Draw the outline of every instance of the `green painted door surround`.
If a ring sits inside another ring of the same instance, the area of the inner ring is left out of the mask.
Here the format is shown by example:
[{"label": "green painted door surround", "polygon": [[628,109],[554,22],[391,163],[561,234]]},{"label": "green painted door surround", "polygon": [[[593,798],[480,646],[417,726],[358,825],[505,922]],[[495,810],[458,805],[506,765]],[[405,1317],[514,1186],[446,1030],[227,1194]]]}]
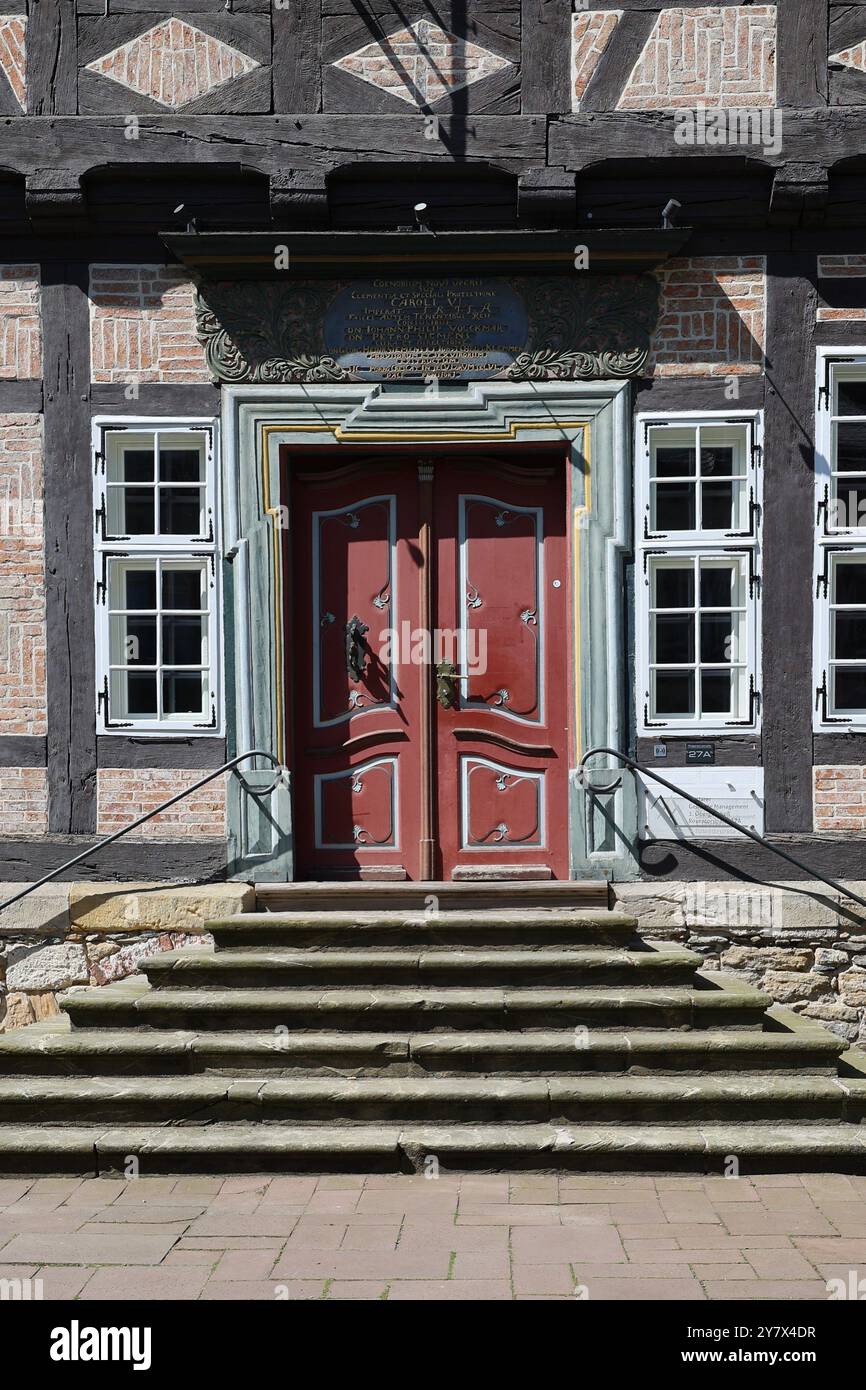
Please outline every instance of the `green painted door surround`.
[{"label": "green painted door surround", "polygon": [[[285,619],[292,518],[281,493],[280,448],[285,444],[308,452],[320,447],[332,454],[343,444],[424,454],[425,447],[450,443],[506,451],[512,446],[558,445],[568,455],[573,614],[574,761],[590,745],[628,746],[627,692],[631,674],[626,652],[627,564],[632,546],[631,385],[622,379],[583,382],[457,382],[429,391],[409,383],[223,386],[222,458],[226,587],[225,634],[230,752],[257,746],[285,756],[284,646],[291,638]],[[619,790],[604,797],[590,796],[571,767],[567,808],[572,877],[636,877],[637,810],[633,779],[625,777]],[[237,878],[285,882],[293,877],[290,779],[267,798],[251,798],[234,778],[229,797],[230,873]],[[267,787],[273,775],[263,768],[259,782]]]}]

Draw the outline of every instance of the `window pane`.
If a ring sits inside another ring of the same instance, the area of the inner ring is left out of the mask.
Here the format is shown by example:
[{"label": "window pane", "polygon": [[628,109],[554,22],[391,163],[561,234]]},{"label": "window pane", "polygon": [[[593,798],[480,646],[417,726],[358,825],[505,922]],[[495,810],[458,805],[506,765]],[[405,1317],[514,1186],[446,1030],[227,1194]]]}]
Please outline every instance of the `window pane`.
[{"label": "window pane", "polygon": [[732,644],[731,620],[726,614],[701,617],[700,658],[702,662],[715,663],[729,662],[732,658],[731,650]]},{"label": "window pane", "polygon": [[700,600],[702,608],[729,607],[737,602],[735,578],[736,574],[736,567],[728,563],[717,564],[713,563],[702,563],[700,573]]},{"label": "window pane", "polygon": [[717,445],[717,446],[701,448],[701,476],[729,476],[741,470],[735,467],[734,450],[731,445]]},{"label": "window pane", "polygon": [[702,527],[707,530],[730,530],[735,528],[734,509],[735,487],[739,493],[739,487],[732,482],[708,482],[702,486]]},{"label": "window pane", "polygon": [[120,526],[112,533],[130,535],[142,534],[154,535],[154,493],[152,489],[127,488],[129,489],[112,489],[122,501],[122,520]]},{"label": "window pane", "polygon": [[866,668],[860,667],[851,668],[837,667],[834,671],[834,679],[835,697],[833,701],[833,707],[838,710],[866,710]]},{"label": "window pane", "polygon": [[687,477],[694,476],[696,471],[695,462],[696,455],[694,447],[674,447],[669,445],[656,447],[654,451],[654,473],[656,477]]},{"label": "window pane", "polygon": [[832,528],[850,528],[866,526],[866,478],[859,478],[853,475],[836,479],[835,496],[828,515],[828,526]]},{"label": "window pane", "polygon": [[206,619],[200,617],[192,618],[171,616],[163,619],[162,628],[163,651],[162,658],[165,665],[206,665]]},{"label": "window pane", "polygon": [[652,484],[655,494],[655,516],[653,522],[653,529],[665,531],[682,530],[694,530],[696,525],[695,485],[684,482]]},{"label": "window pane", "polygon": [[836,413],[840,415],[866,415],[866,379],[860,380],[844,380],[837,378],[837,398]]},{"label": "window pane", "polygon": [[687,567],[677,566],[659,565],[654,568],[655,598],[654,606],[658,608],[687,608],[694,606],[694,571],[691,565]]},{"label": "window pane", "polygon": [[128,482],[142,482],[153,481],[154,475],[154,457],[152,449],[144,448],[127,448],[122,451],[122,480]]},{"label": "window pane", "polygon": [[866,422],[862,423],[842,423],[836,425],[836,467],[839,472],[849,472],[862,473],[866,472]]},{"label": "window pane", "polygon": [[111,674],[110,695],[110,713],[113,720],[134,718],[141,719],[157,719],[157,678],[155,673],[140,673],[117,671]]},{"label": "window pane", "polygon": [[135,616],[111,615],[110,620],[110,660],[113,665],[135,664],[154,665],[157,659],[156,624],[156,616]]},{"label": "window pane", "polygon": [[164,564],[162,575],[162,605],[165,610],[200,610],[206,607],[203,585],[204,572],[202,567],[170,567]]},{"label": "window pane", "polygon": [[202,490],[198,488],[174,488],[160,488],[160,533],[167,535],[200,535],[204,533],[202,502]]},{"label": "window pane", "polygon": [[853,660],[866,659],[866,612],[837,612],[835,616],[833,649],[831,655],[835,658]]},{"label": "window pane", "polygon": [[190,714],[201,715],[205,708],[202,672],[168,672],[163,674],[163,707],[165,715]]},{"label": "window pane", "polygon": [[729,715],[732,711],[732,677],[728,673],[703,671],[701,675],[701,701],[703,714],[722,714]]},{"label": "window pane", "polygon": [[655,638],[655,661],[662,664],[679,664],[694,661],[694,620],[693,616],[681,617],[660,614],[654,618]]},{"label": "window pane", "polygon": [[160,447],[160,480],[164,482],[202,482],[203,458],[200,448],[180,447]]},{"label": "window pane", "polygon": [[124,601],[114,606],[132,609],[156,609],[156,577],[155,566],[145,569],[128,569],[124,571],[125,585],[125,594]]},{"label": "window pane", "polygon": [[695,714],[694,695],[694,674],[690,672],[679,673],[657,671],[655,675],[655,707],[652,714],[656,717],[691,717]]},{"label": "window pane", "polygon": [[121,537],[154,534],[154,493],[152,488],[111,486],[107,490],[106,508],[107,512],[106,523],[108,536]]},{"label": "window pane", "polygon": [[853,561],[837,561],[834,567],[835,588],[834,599],[835,603],[843,605],[866,605],[866,563]]}]

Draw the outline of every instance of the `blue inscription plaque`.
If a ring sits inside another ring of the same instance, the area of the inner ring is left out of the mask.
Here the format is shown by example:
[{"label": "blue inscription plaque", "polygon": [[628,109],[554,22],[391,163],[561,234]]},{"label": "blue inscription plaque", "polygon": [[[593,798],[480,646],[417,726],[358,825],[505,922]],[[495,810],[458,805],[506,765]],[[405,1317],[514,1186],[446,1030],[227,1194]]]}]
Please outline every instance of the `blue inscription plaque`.
[{"label": "blue inscription plaque", "polygon": [[324,351],[356,379],[481,378],[498,376],[528,344],[528,313],[522,297],[504,280],[466,277],[435,280],[409,280],[375,279],[354,282],[340,290],[326,309],[323,324]]}]

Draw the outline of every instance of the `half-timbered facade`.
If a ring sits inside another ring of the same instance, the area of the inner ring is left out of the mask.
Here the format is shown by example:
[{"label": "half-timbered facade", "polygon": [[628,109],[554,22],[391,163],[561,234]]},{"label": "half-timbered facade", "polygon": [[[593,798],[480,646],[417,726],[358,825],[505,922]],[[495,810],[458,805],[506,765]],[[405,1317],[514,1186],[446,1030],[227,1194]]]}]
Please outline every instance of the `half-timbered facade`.
[{"label": "half-timbered facade", "polygon": [[0,20],[0,879],[28,882],[252,747],[275,753],[288,771],[275,788],[270,768],[214,779],[65,880],[74,898],[94,878],[120,884],[310,879],[608,878],[641,896],[721,879],[779,877],[772,856],[678,796],[626,773],[616,792],[589,794],[578,761],[591,746],[614,747],[840,879],[859,880],[866,823],[866,5],[810,0],[704,6],[659,0],[481,0],[402,6],[346,0],[192,0],[174,12],[144,0],[4,0]]}]

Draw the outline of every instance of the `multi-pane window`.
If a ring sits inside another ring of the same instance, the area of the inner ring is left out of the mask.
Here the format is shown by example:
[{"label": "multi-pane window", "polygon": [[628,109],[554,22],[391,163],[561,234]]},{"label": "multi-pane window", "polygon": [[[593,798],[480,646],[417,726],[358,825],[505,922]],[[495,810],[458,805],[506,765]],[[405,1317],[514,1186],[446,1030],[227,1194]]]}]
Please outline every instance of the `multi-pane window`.
[{"label": "multi-pane window", "polygon": [[719,730],[735,725],[755,728],[758,715],[757,644],[759,578],[757,568],[759,513],[757,477],[758,452],[755,420],[708,419],[639,420],[636,487],[637,517],[637,687],[639,725],[645,733],[659,728]]},{"label": "multi-pane window", "polygon": [[650,637],[650,706],[655,719],[741,718],[748,713],[748,671],[746,634],[748,577],[743,557],[693,556],[651,558],[649,567],[650,581],[649,631]]},{"label": "multi-pane window", "polygon": [[841,724],[866,726],[866,352],[844,353],[826,349],[819,352],[819,385],[816,424],[816,479],[817,487],[816,526],[815,716],[817,729]]},{"label": "multi-pane window", "polygon": [[742,428],[700,424],[680,428],[660,425],[648,427],[648,447],[650,474],[647,532],[653,534],[699,533],[742,533],[750,527],[754,498],[749,489],[748,432]]},{"label": "multi-pane window", "polygon": [[103,728],[212,733],[219,723],[218,623],[213,431],[210,426],[103,428],[97,446],[97,593],[100,720]]},{"label": "multi-pane window", "polygon": [[855,556],[839,554],[829,556],[828,595],[830,620],[829,625],[828,679],[829,711],[832,715],[857,713],[866,710],[866,553]]}]

